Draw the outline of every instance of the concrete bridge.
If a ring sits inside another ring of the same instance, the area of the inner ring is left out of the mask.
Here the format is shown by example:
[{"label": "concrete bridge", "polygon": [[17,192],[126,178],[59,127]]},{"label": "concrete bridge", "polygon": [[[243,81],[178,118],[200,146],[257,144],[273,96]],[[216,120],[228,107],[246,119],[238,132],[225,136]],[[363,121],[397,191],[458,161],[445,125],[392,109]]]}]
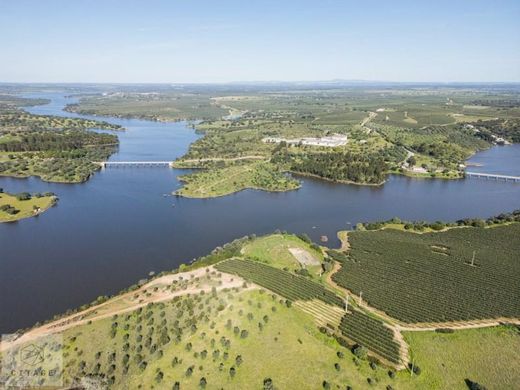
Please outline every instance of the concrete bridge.
[{"label": "concrete bridge", "polygon": [[104,162],[96,162],[104,168],[115,167],[115,168],[119,167],[123,168],[124,167],[172,167],[172,161],[108,161]]},{"label": "concrete bridge", "polygon": [[474,172],[465,172],[465,176],[469,178],[479,178],[485,179],[500,180],[516,182],[520,182],[520,176],[503,175],[499,174],[482,173]]}]

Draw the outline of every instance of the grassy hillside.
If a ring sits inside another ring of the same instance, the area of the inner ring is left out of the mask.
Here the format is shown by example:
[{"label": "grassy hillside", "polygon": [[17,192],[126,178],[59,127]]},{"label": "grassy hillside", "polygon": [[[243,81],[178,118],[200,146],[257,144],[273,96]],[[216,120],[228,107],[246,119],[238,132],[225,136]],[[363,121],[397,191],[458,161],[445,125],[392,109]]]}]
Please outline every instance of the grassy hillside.
[{"label": "grassy hillside", "polygon": [[[411,349],[413,360],[421,369],[423,373],[415,378],[415,387],[423,389],[443,389],[464,390],[468,389],[465,379],[479,383],[489,389],[514,389],[520,382],[520,374],[518,356],[520,348],[520,333],[517,327],[506,326],[489,328],[459,330],[452,333],[422,332],[405,332],[404,336]],[[396,388],[414,388],[404,382],[399,384]]]},{"label": "grassy hillside", "polygon": [[268,236],[260,237],[244,246],[241,253],[246,257],[254,260],[259,261],[274,267],[286,270],[292,270],[300,272],[302,269],[306,269],[312,277],[317,276],[321,274],[323,257],[321,250],[314,244],[307,243],[297,236],[286,234],[273,234]]},{"label": "grassy hillside", "polygon": [[[392,382],[384,366],[370,366],[367,360],[353,359],[349,351],[317,328],[313,316],[297,308],[287,306],[284,300],[268,291],[245,285],[236,276],[231,278],[211,270],[192,276],[182,273],[161,283],[159,279],[148,288],[129,293],[123,306],[121,299],[91,309],[83,314],[74,316],[72,321],[65,319],[57,326],[51,324],[49,329],[65,328],[60,334],[62,340],[52,343],[54,364],[58,364],[58,357],[63,357],[62,379],[66,386],[89,379],[112,388],[139,388],[172,389],[177,384],[182,388],[217,388],[238,389],[261,388],[268,378],[278,388],[290,388],[315,389],[349,385],[361,389],[369,378],[376,388],[382,389]],[[3,364],[7,364],[10,355],[4,354]],[[31,343],[19,343],[19,348]]]},{"label": "grassy hillside", "polygon": [[[329,261],[350,262],[349,256],[341,251],[328,251],[325,259],[315,245],[288,233],[260,237],[245,237],[219,248],[191,265],[181,267],[184,272],[165,273],[141,285],[133,286],[111,299],[101,297],[91,305],[15,336],[12,340],[4,339],[0,345],[1,357],[0,383],[7,385],[21,384],[11,370],[27,364],[36,345],[46,351],[45,359],[33,367],[53,371],[54,377],[30,376],[25,385],[93,386],[97,388],[162,389],[286,389],[290,388],[313,389],[367,388],[382,389],[465,389],[467,379],[491,388],[513,388],[519,379],[516,352],[520,346],[520,332],[512,326],[477,329],[430,331],[412,328],[402,332],[392,321],[380,317],[369,307],[350,300],[349,311],[345,312],[344,297],[324,278],[312,272],[304,273],[291,249],[297,248],[301,260],[315,259],[325,270]],[[462,232],[461,236],[449,236],[450,249],[465,244],[480,229],[464,228],[441,233]],[[515,224],[485,230],[499,232],[513,242],[518,235]],[[354,253],[360,249],[355,233],[348,233]],[[497,264],[486,272],[489,279],[502,274]],[[416,237],[428,237],[431,233],[420,234],[396,232]],[[375,252],[365,241],[366,254]],[[378,240],[377,232],[365,232]],[[409,258],[405,250],[401,248],[403,259]],[[499,254],[498,261],[506,262]]]}]

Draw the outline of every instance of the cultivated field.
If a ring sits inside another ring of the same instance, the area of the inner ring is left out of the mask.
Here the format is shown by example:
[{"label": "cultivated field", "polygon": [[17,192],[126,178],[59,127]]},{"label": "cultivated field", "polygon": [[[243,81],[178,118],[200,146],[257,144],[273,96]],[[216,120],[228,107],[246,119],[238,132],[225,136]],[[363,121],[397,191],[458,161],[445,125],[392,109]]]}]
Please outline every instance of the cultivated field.
[{"label": "cultivated field", "polygon": [[380,356],[391,362],[399,365],[401,360],[401,354],[400,347],[394,337],[394,333],[389,327],[385,326],[382,320],[369,316],[357,310],[352,310],[349,314],[345,314],[341,321],[340,328],[342,334],[357,343],[366,347]]},{"label": "cultivated field", "polygon": [[489,228],[468,228],[452,229],[444,232],[417,234],[390,229],[372,232],[349,232],[350,252],[341,269],[333,278],[336,283],[358,295],[362,293],[363,299],[371,305],[402,321],[409,323],[421,323],[520,317],[520,264],[517,260],[520,252],[520,223]]}]

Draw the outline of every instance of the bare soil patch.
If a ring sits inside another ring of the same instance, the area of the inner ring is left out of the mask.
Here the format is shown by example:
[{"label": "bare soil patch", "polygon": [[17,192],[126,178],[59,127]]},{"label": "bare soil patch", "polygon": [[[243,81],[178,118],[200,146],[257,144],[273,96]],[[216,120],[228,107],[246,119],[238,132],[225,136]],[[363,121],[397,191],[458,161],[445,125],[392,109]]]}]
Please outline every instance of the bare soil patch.
[{"label": "bare soil patch", "polygon": [[305,250],[300,248],[287,248],[290,252],[302,266],[306,266],[319,265],[320,263],[314,256]]}]

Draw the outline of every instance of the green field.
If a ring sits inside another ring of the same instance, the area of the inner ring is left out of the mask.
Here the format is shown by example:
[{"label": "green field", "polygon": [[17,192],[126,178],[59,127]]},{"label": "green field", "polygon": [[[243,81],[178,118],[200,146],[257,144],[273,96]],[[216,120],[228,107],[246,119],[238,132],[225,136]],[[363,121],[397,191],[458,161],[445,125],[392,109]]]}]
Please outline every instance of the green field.
[{"label": "green field", "polygon": [[393,330],[389,327],[385,326],[383,321],[374,317],[371,317],[357,310],[351,310],[349,314],[345,314],[342,319],[339,327],[342,334],[357,343],[364,346],[374,352],[388,361],[399,365],[401,360],[400,351],[400,346],[395,340]]},{"label": "green field", "polygon": [[[387,369],[381,366],[370,368],[367,361],[353,361],[349,351],[334,340],[318,331],[312,317],[295,307],[290,308],[269,293],[256,290],[251,291],[238,287],[215,293],[184,295],[163,303],[149,304],[142,308],[77,326],[64,332],[62,347],[55,345],[57,355],[63,353],[64,365],[63,380],[69,387],[74,378],[88,376],[113,388],[141,388],[170,389],[178,382],[181,388],[199,388],[203,377],[207,388],[245,389],[262,387],[265,379],[270,378],[277,388],[291,388],[314,389],[322,387],[324,381],[332,386],[345,385],[362,388],[369,377],[377,389],[383,389],[393,381],[387,374]],[[219,279],[218,274],[210,277]]]},{"label": "green field", "polygon": [[16,195],[0,192],[0,222],[11,222],[40,215],[55,204],[57,200],[56,196],[50,194],[34,196],[27,200],[19,200]]},{"label": "green field", "polygon": [[[244,246],[241,253],[246,257],[253,260],[262,262],[271,266],[287,270],[295,270],[299,271],[303,268],[307,269],[311,275],[317,276],[321,273],[323,257],[322,253],[308,243],[293,235],[283,234],[274,234],[266,236],[260,237],[256,239]],[[308,262],[304,264],[300,263],[293,253],[295,249],[307,254],[315,261],[310,264]]]},{"label": "green field", "polygon": [[520,287],[517,281],[520,276],[520,264],[517,260],[520,252],[520,223],[489,228],[473,228],[453,229],[443,232],[418,234],[390,229],[370,232],[362,231],[349,233],[350,250],[348,260],[343,261],[341,270],[333,276],[335,282],[356,294],[363,293],[363,299],[371,305],[404,322],[440,322],[497,318],[501,317],[516,318],[520,316]]},{"label": "green field", "polygon": [[255,261],[251,261],[235,259],[229,259],[216,265],[216,268],[220,271],[238,275],[244,279],[249,280],[278,294],[290,301],[296,301],[300,300],[307,301],[316,299],[320,300],[329,305],[343,307],[343,300],[333,292],[319,284],[311,281],[304,277],[296,275],[287,271],[274,268]]},{"label": "green field", "polygon": [[[415,377],[415,388],[426,389],[443,389],[464,390],[468,389],[464,379],[479,383],[489,389],[516,389],[520,380],[520,375],[518,355],[520,348],[520,333],[518,328],[502,326],[490,328],[459,330],[449,334],[430,332],[404,332],[405,340],[409,343],[413,360],[421,369],[421,375]],[[395,387],[405,389],[414,387],[404,381]],[[402,379],[410,374],[403,373]]]}]

